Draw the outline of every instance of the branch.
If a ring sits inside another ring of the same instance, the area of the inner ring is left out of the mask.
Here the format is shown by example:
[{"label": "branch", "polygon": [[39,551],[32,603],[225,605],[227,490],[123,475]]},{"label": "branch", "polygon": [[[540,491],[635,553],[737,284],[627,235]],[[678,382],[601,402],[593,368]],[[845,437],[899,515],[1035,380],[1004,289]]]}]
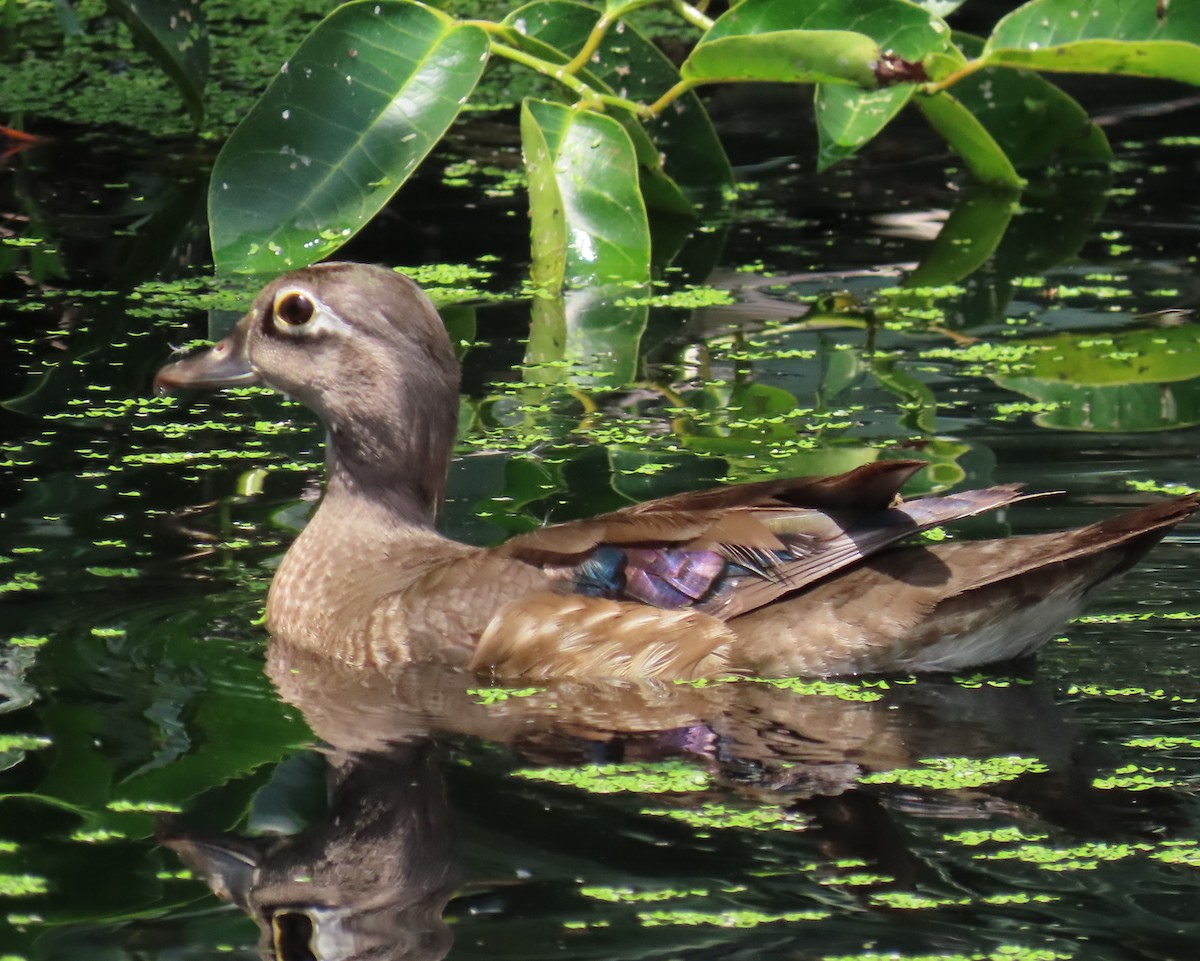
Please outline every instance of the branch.
[{"label": "branch", "polygon": [[525,66],[561,83],[573,92],[580,100],[579,106],[588,107],[597,104],[619,108],[635,114],[641,113],[644,109],[642,105],[614,95],[603,93],[567,71],[566,65],[545,60],[501,42],[493,37],[491,41],[491,52]]},{"label": "branch", "polygon": [[671,0],[671,4],[676,13],[689,23],[705,31],[709,30],[713,26],[714,20],[705,15],[704,10],[708,4],[708,0],[703,0],[694,6],[683,0]]},{"label": "branch", "polygon": [[968,62],[962,67],[938,81],[921,85],[920,92],[924,94],[931,95],[941,92],[963,79],[988,65],[981,57]]},{"label": "branch", "polygon": [[695,86],[695,82],[686,79],[682,79],[670,88],[656,101],[648,107],[639,109],[643,116],[656,117],[672,103]]},{"label": "branch", "polygon": [[613,22],[615,18],[606,11],[597,21],[581,49],[562,69],[569,74],[575,74],[586,65],[601,43],[608,29]]}]

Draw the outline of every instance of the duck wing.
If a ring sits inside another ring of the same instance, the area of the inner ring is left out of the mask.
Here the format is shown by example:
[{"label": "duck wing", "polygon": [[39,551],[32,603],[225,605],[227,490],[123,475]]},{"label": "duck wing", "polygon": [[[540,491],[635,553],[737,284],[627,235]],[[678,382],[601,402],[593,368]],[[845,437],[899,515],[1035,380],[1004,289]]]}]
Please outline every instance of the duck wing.
[{"label": "duck wing", "polygon": [[965,541],[922,547],[903,547],[871,558],[839,577],[823,581],[801,595],[752,612],[730,624],[739,639],[730,669],[769,676],[847,674],[904,671],[952,671],[1029,655],[1035,652],[1098,593],[1131,567],[1172,528],[1198,510],[1200,495],[1190,495],[1153,504],[1079,529],[985,541]]},{"label": "duck wing", "polygon": [[921,530],[1009,505],[1025,497],[1012,485],[903,502],[898,499],[898,488],[924,465],[918,461],[878,462],[832,478],[790,478],[690,492],[640,504],[591,519],[551,526],[514,538],[498,550],[509,556],[550,570],[568,592],[612,600],[630,601],[665,609],[697,608],[723,621],[736,617],[831,575]]},{"label": "duck wing", "polygon": [[592,518],[544,527],[512,538],[497,550],[533,563],[559,564],[580,559],[602,544],[659,542],[685,544],[702,538],[723,522],[725,535],[747,540],[747,546],[777,547],[778,541],[768,530],[751,520],[756,512],[797,507],[841,511],[875,511],[885,509],[898,498],[901,486],[926,465],[919,461],[879,461],[833,477],[798,477],[723,486],[673,495],[633,505]]}]

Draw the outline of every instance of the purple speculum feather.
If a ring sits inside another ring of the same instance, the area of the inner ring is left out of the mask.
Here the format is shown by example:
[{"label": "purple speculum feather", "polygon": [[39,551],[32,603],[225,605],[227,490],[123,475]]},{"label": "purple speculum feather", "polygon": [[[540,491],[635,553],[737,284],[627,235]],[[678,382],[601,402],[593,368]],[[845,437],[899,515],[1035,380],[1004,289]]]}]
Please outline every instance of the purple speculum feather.
[{"label": "purple speculum feather", "polygon": [[[598,547],[575,570],[574,588],[578,593],[594,596],[635,601],[663,609],[679,609],[709,600],[725,583],[727,578],[756,573],[764,577],[757,565],[749,566],[731,561],[725,556],[712,550],[648,546],[623,548],[609,544]],[[770,552],[770,560],[763,559],[763,565],[789,556],[783,552]]]},{"label": "purple speculum feather", "polygon": [[716,582],[726,572],[727,560],[714,551],[645,548],[625,549],[625,596],[658,607],[671,609],[689,606],[709,594]]}]

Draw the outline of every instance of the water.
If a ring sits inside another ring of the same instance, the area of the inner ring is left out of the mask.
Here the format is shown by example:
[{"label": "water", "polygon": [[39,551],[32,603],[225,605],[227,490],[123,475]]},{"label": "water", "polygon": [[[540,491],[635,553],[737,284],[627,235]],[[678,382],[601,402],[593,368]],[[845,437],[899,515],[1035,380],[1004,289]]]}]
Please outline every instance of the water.
[{"label": "water", "polygon": [[[1180,530],[1029,666],[953,678],[896,678],[823,685],[555,686],[506,691],[432,671],[383,676],[298,661],[269,647],[257,619],[274,564],[311,509],[321,473],[321,438],[307,412],[271,395],[226,395],[172,404],[148,399],[149,377],[175,346],[222,328],[252,292],[204,281],[196,172],[176,174],[190,160],[98,142],[95,172],[65,171],[59,147],[32,152],[0,174],[6,210],[37,210],[2,221],[3,440],[3,784],[0,799],[0,954],[29,958],[255,956],[258,943],[286,958],[354,956],[484,958],[815,958],[874,957],[1181,959],[1195,956],[1200,752],[1195,525]],[[497,302],[445,315],[466,349],[462,436],[443,527],[457,537],[492,544],[510,532],[729,477],[840,471],[889,451],[931,459],[933,484],[1010,482],[1066,492],[964,527],[988,537],[1083,524],[1155,496],[1146,483],[1197,485],[1195,326],[1179,315],[1138,316],[1195,303],[1197,208],[1179,191],[1200,158],[1194,142],[1160,143],[1162,133],[1194,127],[1195,108],[1155,124],[1134,118],[1110,130],[1122,153],[1116,175],[1055,181],[1015,219],[994,258],[959,288],[897,292],[904,270],[928,254],[930,214],[955,202],[941,159],[909,160],[930,143],[919,131],[900,131],[868,163],[816,178],[759,128],[734,143],[741,162],[786,156],[743,177],[755,181],[731,223],[698,238],[683,256],[688,279],[732,290],[733,305],[652,307],[627,390],[589,392],[598,371],[527,362],[530,304],[512,295],[524,268],[520,194],[463,209],[464,189],[423,182],[391,216],[424,228],[398,232],[390,220],[356,241],[349,256],[414,265],[504,257],[478,285]],[[1015,347],[1066,335],[1051,373],[1012,366]],[[1138,360],[1122,373],[1110,361],[1123,350]]]}]

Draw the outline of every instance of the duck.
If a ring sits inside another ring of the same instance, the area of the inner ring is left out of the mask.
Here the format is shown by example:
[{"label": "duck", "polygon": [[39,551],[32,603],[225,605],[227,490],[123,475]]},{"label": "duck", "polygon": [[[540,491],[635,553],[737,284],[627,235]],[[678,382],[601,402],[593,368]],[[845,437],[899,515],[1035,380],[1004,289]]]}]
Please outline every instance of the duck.
[{"label": "duck", "polygon": [[585,519],[540,527],[490,548],[449,539],[435,528],[457,433],[460,375],[454,347],[433,304],[414,281],[391,268],[331,261],[284,274],[264,286],[237,325],[219,342],[166,364],[154,377],[158,393],[262,385],[307,404],[325,427],[326,484],[318,508],[284,555],[268,589],[265,624],[272,641],[364,669],[430,662],[494,678],[617,678],[697,681],[743,675],[773,677],[957,671],[1031,655],[1200,504],[1196,494],[1162,500],[1075,530],[990,540],[931,542],[915,538],[921,532],[1027,499],[1018,484],[904,499],[900,488],[925,466],[920,460],[880,460],[836,476],[775,478],[671,495]]}]

